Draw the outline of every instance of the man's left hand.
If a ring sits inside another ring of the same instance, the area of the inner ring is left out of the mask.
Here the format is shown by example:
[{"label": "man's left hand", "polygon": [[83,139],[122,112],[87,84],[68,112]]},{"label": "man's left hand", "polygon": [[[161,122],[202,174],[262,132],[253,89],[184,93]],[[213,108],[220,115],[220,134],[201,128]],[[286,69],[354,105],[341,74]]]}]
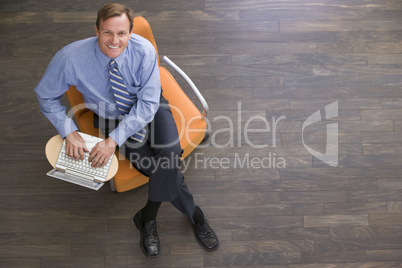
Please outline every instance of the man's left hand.
[{"label": "man's left hand", "polygon": [[89,160],[90,163],[91,161],[91,166],[95,168],[102,167],[104,167],[108,161],[110,157],[114,152],[117,145],[117,144],[114,140],[109,137],[109,138],[105,139],[94,146],[90,153]]}]

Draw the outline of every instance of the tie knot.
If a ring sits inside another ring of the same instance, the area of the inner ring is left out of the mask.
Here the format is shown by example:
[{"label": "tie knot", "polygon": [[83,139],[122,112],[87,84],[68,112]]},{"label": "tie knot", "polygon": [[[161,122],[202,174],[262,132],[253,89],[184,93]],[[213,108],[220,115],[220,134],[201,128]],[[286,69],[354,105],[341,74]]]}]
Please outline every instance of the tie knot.
[{"label": "tie knot", "polygon": [[115,65],[116,61],[115,60],[111,60],[109,63],[109,66],[111,66]]}]

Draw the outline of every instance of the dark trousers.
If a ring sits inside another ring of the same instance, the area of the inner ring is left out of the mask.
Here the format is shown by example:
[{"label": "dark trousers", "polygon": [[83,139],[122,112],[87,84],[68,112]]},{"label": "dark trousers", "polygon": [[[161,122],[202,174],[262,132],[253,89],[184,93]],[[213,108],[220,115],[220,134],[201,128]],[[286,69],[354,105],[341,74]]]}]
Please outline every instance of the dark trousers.
[{"label": "dark trousers", "polygon": [[[146,139],[142,142],[133,141],[130,137],[118,150],[127,157],[135,168],[143,174],[149,177],[148,199],[155,202],[170,201],[179,211],[188,216],[193,223],[192,217],[195,209],[193,197],[184,181],[184,176],[179,169],[183,151],[180,145],[177,128],[167,101],[162,96],[160,106],[153,120],[148,126]],[[119,122],[115,120],[107,120],[94,115],[94,125],[101,130],[106,137],[115,128]]]}]

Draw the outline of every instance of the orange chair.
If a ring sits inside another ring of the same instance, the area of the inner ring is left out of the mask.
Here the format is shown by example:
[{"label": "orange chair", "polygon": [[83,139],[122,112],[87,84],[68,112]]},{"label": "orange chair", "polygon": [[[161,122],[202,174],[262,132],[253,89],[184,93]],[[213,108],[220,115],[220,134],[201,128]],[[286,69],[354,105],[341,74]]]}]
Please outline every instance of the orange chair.
[{"label": "orange chair", "polygon": [[[181,146],[184,151],[183,158],[187,156],[204,140],[208,137],[208,130],[206,118],[208,111],[208,105],[203,97],[196,87],[184,72],[168,58],[164,56],[163,60],[181,76],[189,85],[200,101],[203,107],[202,114],[200,111],[183,91],[168,70],[163,67],[159,67],[161,83],[164,97],[168,100],[179,132]],[[147,183],[148,178],[135,169],[128,160],[123,155],[116,151],[117,156],[119,160],[119,168],[115,176],[110,182],[112,191],[123,192],[136,188]],[[66,93],[66,94],[79,128],[82,132],[96,136],[101,136],[100,131],[93,126],[93,112],[86,107],[81,93],[72,85]],[[158,53],[155,41],[149,23],[142,17],[135,17],[133,32],[149,40],[153,45]],[[158,57],[158,65],[159,63],[159,55]]]}]

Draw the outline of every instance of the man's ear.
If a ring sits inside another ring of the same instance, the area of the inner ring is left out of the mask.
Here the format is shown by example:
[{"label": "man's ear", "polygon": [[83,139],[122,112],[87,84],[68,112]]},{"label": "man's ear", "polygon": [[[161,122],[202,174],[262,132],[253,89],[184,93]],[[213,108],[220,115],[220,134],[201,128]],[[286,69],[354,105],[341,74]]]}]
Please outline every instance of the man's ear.
[{"label": "man's ear", "polygon": [[95,24],[95,28],[96,36],[99,37],[99,30],[97,26]]}]

